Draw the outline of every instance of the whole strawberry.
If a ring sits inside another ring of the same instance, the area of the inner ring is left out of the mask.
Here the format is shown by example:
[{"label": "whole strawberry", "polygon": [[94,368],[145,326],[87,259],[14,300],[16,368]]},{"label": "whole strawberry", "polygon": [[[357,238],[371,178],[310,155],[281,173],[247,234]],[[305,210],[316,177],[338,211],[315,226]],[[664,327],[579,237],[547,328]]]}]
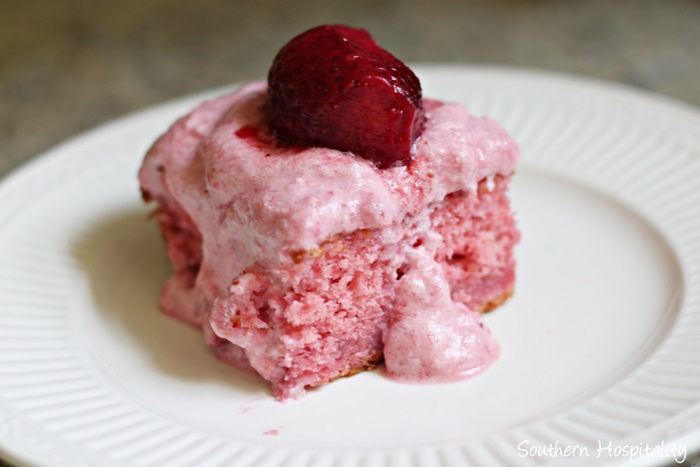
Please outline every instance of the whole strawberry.
[{"label": "whole strawberry", "polygon": [[327,25],[311,29],[294,38],[280,50],[274,60],[268,76],[269,92],[265,111],[268,124],[280,140],[288,144],[306,146],[321,146],[352,152],[375,163],[380,169],[410,163],[412,144],[423,130],[424,120],[420,82],[413,72],[402,62],[380,47],[365,30],[336,25]]}]

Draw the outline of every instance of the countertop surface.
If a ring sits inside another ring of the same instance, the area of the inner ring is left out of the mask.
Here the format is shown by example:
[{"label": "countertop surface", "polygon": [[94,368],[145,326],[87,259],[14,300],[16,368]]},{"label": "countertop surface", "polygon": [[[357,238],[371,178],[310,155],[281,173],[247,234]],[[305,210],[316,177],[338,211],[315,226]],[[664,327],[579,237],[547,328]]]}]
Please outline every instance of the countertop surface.
[{"label": "countertop surface", "polygon": [[[212,0],[131,0],[110,2],[33,0],[0,0],[0,123],[0,177],[66,139],[103,122],[176,97],[245,80],[263,78],[277,49],[293,36],[307,28],[324,23],[341,23],[368,28],[380,43],[404,61],[504,65],[576,74],[618,82],[656,92],[700,108],[700,0],[639,1],[635,0],[525,0],[461,1],[359,0],[352,2],[299,0],[292,2],[266,0],[248,1]],[[696,458],[685,463],[700,464]]]}]

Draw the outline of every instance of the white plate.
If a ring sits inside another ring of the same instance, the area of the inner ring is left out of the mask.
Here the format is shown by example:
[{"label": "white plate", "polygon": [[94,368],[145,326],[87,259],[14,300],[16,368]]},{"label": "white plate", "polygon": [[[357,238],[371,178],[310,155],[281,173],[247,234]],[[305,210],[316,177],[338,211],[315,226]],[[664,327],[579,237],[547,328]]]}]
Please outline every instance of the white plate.
[{"label": "white plate", "polygon": [[448,385],[399,385],[373,371],[337,381],[289,405],[273,402],[265,385],[217,362],[204,345],[199,332],[159,314],[156,304],[160,286],[168,271],[158,231],[141,203],[135,176],[143,154],[154,138],[203,96],[191,97],[124,118],[65,143],[3,181],[0,191],[0,450],[7,459],[41,465],[244,466],[523,465],[562,461],[628,463],[628,455],[646,447],[651,453],[642,462],[666,462],[700,447],[700,118],[695,109],[618,86],[580,79],[505,69],[426,66],[417,68],[427,96],[465,102],[475,114],[495,116],[520,143],[524,152],[511,194],[524,239],[517,250],[519,280],[515,297],[485,319],[502,346],[502,358],[493,368],[473,380]]}]

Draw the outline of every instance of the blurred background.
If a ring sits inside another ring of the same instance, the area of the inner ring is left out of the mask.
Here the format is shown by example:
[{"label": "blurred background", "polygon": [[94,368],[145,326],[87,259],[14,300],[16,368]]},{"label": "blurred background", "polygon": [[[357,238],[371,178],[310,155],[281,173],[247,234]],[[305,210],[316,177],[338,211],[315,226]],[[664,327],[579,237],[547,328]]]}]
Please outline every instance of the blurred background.
[{"label": "blurred background", "polygon": [[700,107],[700,0],[359,0],[344,2],[329,0],[127,0],[123,1],[53,0],[0,0],[0,177],[49,148],[82,131],[132,111],[184,95],[245,80],[264,78],[275,52],[293,36],[310,27],[325,23],[340,23],[367,28],[381,44],[405,62],[443,62],[493,64],[549,70],[611,80],[656,92]]},{"label": "blurred background", "polygon": [[448,62],[496,64],[567,72],[621,82],[661,93],[700,107],[700,0],[357,0],[353,1],[313,0],[278,1],[270,0],[127,0],[123,1],[55,0],[0,0],[0,177],[46,149],[86,129],[129,112],[187,94],[240,81],[264,77],[275,53],[289,38],[310,27],[324,23],[344,23],[369,29],[380,43],[406,62]]}]

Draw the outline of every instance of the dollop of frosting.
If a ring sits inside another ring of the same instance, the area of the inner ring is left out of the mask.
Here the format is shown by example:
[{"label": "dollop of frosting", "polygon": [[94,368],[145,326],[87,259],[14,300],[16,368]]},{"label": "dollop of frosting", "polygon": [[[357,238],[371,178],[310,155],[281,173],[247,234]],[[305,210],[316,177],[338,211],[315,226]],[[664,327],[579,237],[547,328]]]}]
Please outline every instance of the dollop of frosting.
[{"label": "dollop of frosting", "polygon": [[449,285],[442,266],[436,262],[427,248],[408,251],[408,271],[398,283],[395,302],[388,327],[383,337],[385,366],[389,375],[396,380],[411,382],[451,382],[474,375],[491,365],[499,357],[499,347],[483,324],[479,313],[469,310],[466,306],[451,299]]}]

